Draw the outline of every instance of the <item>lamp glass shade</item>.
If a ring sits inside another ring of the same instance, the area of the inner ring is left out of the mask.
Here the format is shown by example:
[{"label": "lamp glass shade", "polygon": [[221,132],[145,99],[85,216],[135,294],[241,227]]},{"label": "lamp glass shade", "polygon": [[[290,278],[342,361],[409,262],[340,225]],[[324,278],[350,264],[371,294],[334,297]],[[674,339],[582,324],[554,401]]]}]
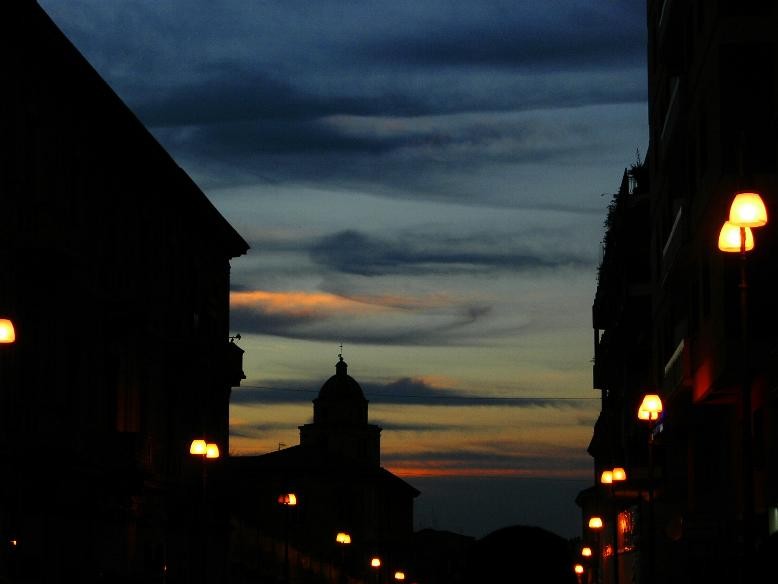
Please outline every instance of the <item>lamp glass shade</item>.
[{"label": "lamp glass shade", "polygon": [[581,555],[584,557],[591,557],[593,553],[591,548],[587,546],[581,549]]},{"label": "lamp glass shade", "polygon": [[220,454],[219,449],[217,444],[213,443],[207,443],[205,457],[211,459],[215,459],[219,458]]},{"label": "lamp glass shade", "polygon": [[202,439],[196,439],[191,442],[190,448],[190,454],[195,455],[205,455],[207,450],[206,441]]},{"label": "lamp glass shade", "polygon": [[729,222],[738,227],[759,227],[764,226],[767,222],[767,212],[763,201],[758,193],[750,192],[742,192],[736,194],[730,207]]},{"label": "lamp glass shade", "polygon": [[0,344],[9,344],[15,342],[15,330],[12,321],[9,319],[4,318],[0,318]]},{"label": "lamp glass shade", "polygon": [[624,468],[620,467],[615,467],[612,472],[612,477],[614,482],[626,481],[627,477],[627,474]]},{"label": "lamp glass shade", "polygon": [[638,419],[643,420],[654,421],[658,420],[660,414],[663,410],[662,402],[659,396],[655,394],[649,394],[644,396],[643,400],[638,411]]},{"label": "lamp glass shade", "polygon": [[376,568],[382,567],[381,566],[381,562],[380,558],[376,557],[372,557],[370,563],[371,567]]},{"label": "lamp glass shade", "polygon": [[338,532],[336,536],[336,542],[342,544],[350,544],[351,542],[351,538],[349,534],[344,532]]},{"label": "lamp glass shade", "polygon": [[613,481],[613,472],[609,470],[608,470],[601,472],[600,482],[603,484],[611,484]]},{"label": "lamp glass shade", "polygon": [[[723,224],[719,235],[718,244],[719,250],[724,252],[731,253],[741,252],[741,228],[728,221]],[[754,240],[752,230],[748,227],[744,227],[743,230],[745,233],[745,251],[751,251],[754,247]]]},{"label": "lamp glass shade", "polygon": [[396,571],[394,574],[394,579],[397,580],[405,580],[405,573],[401,571]]},{"label": "lamp glass shade", "polygon": [[584,569],[583,565],[579,564],[575,564],[574,568],[574,572],[577,574],[583,574],[584,570]]},{"label": "lamp glass shade", "polygon": [[601,529],[603,526],[603,522],[601,518],[597,516],[596,516],[589,518],[588,527],[591,529]]}]

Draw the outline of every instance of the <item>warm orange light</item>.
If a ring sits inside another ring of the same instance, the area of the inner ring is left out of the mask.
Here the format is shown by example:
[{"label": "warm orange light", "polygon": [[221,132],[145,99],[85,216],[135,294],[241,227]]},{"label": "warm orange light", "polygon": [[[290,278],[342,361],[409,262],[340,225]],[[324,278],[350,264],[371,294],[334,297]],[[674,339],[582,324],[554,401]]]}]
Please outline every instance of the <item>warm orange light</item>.
[{"label": "warm orange light", "polygon": [[609,470],[608,470],[601,472],[600,482],[603,484],[611,484],[613,481],[613,472]]},{"label": "warm orange light", "polygon": [[603,526],[603,522],[601,518],[597,516],[595,516],[590,518],[588,522],[588,526],[589,528],[594,530],[601,529]]},{"label": "warm orange light", "polygon": [[765,205],[759,194],[752,192],[742,192],[736,194],[730,207],[729,222],[738,227],[759,227],[764,226],[767,222],[767,215]]},{"label": "warm orange light", "polygon": [[349,534],[344,532],[338,532],[336,536],[336,542],[342,544],[350,544],[351,542],[351,538]]},{"label": "warm orange light", "polygon": [[612,472],[612,477],[614,482],[619,482],[627,480],[627,474],[624,468],[620,467],[615,467]]},{"label": "warm orange light", "polygon": [[584,557],[591,557],[593,553],[591,548],[587,546],[581,549],[581,555]]},{"label": "warm orange light", "polygon": [[638,411],[638,418],[641,420],[654,421],[658,420],[660,414],[663,410],[662,402],[659,396],[655,394],[646,394],[644,397]]},{"label": "warm orange light", "polygon": [[202,439],[196,439],[191,442],[190,449],[190,454],[197,455],[205,455],[207,451],[206,441]]},{"label": "warm orange light", "polygon": [[219,449],[217,444],[213,443],[207,443],[205,457],[209,459],[215,459],[219,458],[220,454]]},{"label": "warm orange light", "polygon": [[10,544],[12,547],[16,547],[18,544],[18,540],[14,539],[12,539],[10,540]]},{"label": "warm orange light", "polygon": [[297,499],[295,493],[289,493],[287,494],[283,494],[278,497],[279,504],[290,506],[295,506],[297,503]]},{"label": "warm orange light", "polygon": [[751,251],[754,247],[754,240],[752,230],[748,227],[742,228],[745,235],[745,249],[741,251],[741,228],[728,221],[723,224],[719,236],[718,247],[721,252],[734,253],[744,251]]},{"label": "warm orange light", "polygon": [[4,318],[0,318],[0,344],[9,344],[15,342],[15,330],[12,321],[9,319]]},{"label": "warm orange light", "polygon": [[584,573],[584,569],[583,565],[579,564],[575,564],[574,568],[574,572],[579,575]]},{"label": "warm orange light", "polygon": [[380,558],[376,557],[372,557],[370,565],[374,568],[378,568],[381,566],[381,562]]},{"label": "warm orange light", "polygon": [[405,573],[401,571],[396,571],[394,574],[394,579],[397,580],[401,580],[399,581],[405,580]]}]

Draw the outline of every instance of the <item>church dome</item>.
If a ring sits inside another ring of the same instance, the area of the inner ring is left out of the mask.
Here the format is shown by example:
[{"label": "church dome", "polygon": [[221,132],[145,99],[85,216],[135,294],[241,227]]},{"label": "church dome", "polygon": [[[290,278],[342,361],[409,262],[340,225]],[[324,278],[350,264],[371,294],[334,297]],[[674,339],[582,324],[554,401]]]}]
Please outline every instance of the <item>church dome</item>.
[{"label": "church dome", "polygon": [[353,378],[347,374],[347,365],[341,356],[339,361],[336,365],[336,374],[331,377],[324,383],[319,392],[318,399],[327,401],[334,400],[357,400],[364,401],[365,399],[363,392],[358,382]]}]

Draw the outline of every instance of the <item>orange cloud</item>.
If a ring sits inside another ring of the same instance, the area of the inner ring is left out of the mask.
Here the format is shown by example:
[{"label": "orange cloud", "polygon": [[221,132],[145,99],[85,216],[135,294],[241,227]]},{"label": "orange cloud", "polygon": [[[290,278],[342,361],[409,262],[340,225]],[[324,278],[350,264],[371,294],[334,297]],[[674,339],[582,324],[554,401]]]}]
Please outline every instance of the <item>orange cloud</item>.
[{"label": "orange cloud", "polygon": [[562,468],[564,469],[548,468],[491,468],[463,467],[440,465],[433,462],[426,462],[422,465],[401,465],[386,467],[393,473],[404,478],[459,477],[482,478],[496,478],[505,477],[530,478],[590,479],[591,471],[586,469]]},{"label": "orange cloud", "polygon": [[243,308],[260,310],[267,313],[302,317],[336,312],[340,313],[361,314],[381,313],[396,309],[412,310],[436,308],[450,305],[450,300],[445,295],[434,294],[417,297],[394,295],[358,295],[351,298],[323,292],[297,291],[274,291],[255,290],[251,291],[232,291],[230,297],[231,308],[236,309]]},{"label": "orange cloud", "polygon": [[258,309],[267,313],[283,314],[293,316],[308,316],[323,313],[330,313],[334,312],[363,313],[378,312],[382,308],[323,292],[289,291],[280,292],[256,290],[232,292],[230,298],[231,308],[239,308]]}]

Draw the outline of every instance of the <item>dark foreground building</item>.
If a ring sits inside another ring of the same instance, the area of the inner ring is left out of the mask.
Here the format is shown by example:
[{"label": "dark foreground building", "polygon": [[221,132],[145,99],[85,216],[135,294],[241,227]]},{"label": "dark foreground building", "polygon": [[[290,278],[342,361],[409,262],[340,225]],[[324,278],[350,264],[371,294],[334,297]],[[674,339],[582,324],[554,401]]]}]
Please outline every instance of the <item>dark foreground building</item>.
[{"label": "dark foreground building", "polygon": [[[778,330],[778,215],[778,86],[778,3],[770,1],[733,1],[651,0],[647,1],[649,118],[650,142],[645,162],[633,171],[634,187],[620,190],[608,220],[604,253],[594,305],[595,350],[594,383],[603,393],[603,406],[590,447],[598,482],[601,471],[621,466],[627,469],[627,481],[611,486],[595,485],[578,497],[584,512],[584,537],[596,552],[586,577],[600,576],[603,582],[778,582],[777,565],[761,561],[774,552],[778,528]],[[735,194],[746,189],[760,193],[767,209],[768,224],[753,229],[755,248],[746,254],[720,252],[716,241]],[[637,420],[638,405],[646,392],[660,395],[665,410],[653,429],[653,446],[649,449],[649,425]],[[603,517],[606,526],[597,533],[587,528],[588,517],[596,514]]]},{"label": "dark foreground building", "polygon": [[[0,59],[2,78],[0,102],[0,316],[14,320],[17,342],[0,347],[0,580],[38,582],[204,581],[196,509],[201,507],[200,469],[187,453],[190,439],[203,435],[227,452],[229,388],[240,382],[240,351],[229,339],[228,323],[230,259],[246,253],[248,246],[36,4],[33,0],[16,0],[0,6]],[[219,561],[207,566],[208,581],[218,581]]]}]

